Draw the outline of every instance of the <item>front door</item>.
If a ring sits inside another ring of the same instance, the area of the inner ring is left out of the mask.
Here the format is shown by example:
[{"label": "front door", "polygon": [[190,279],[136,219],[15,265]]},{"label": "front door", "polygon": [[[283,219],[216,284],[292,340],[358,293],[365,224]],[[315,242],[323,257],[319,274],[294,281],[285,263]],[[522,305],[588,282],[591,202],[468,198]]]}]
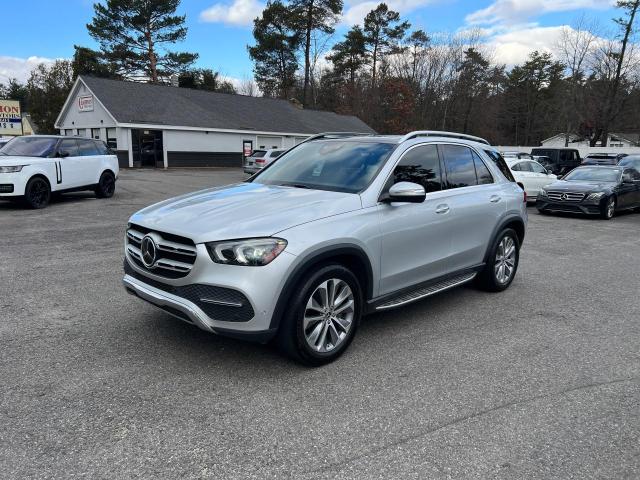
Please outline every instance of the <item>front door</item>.
[{"label": "front door", "polygon": [[422,185],[427,193],[424,203],[379,203],[379,209],[382,239],[380,294],[384,295],[443,275],[449,272],[450,234],[450,217],[447,205],[450,192],[442,189],[441,165],[436,145],[419,145],[408,150],[399,161],[385,187],[386,191],[395,183],[403,181],[416,183]]}]

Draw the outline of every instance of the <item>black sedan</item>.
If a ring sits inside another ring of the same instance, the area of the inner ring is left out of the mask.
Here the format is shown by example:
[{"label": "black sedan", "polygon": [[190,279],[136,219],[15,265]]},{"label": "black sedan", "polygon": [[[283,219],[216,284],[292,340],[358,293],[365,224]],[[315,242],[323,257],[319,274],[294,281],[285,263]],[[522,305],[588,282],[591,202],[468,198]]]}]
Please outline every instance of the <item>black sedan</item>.
[{"label": "black sedan", "polygon": [[536,207],[540,213],[561,212],[581,213],[591,215],[599,215],[606,220],[613,217],[616,211],[628,209],[640,208],[640,171],[632,167],[618,166],[581,166],[571,171],[561,179],[548,185],[540,190],[537,198]]}]

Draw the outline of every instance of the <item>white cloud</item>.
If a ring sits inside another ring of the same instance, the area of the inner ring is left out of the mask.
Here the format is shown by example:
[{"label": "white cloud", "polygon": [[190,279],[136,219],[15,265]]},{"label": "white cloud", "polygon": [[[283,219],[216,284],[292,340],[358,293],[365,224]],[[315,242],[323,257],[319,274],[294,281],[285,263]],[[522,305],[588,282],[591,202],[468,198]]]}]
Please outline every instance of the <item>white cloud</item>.
[{"label": "white cloud", "polygon": [[0,83],[7,83],[9,79],[15,78],[19,81],[23,83],[27,81],[30,75],[30,73],[39,63],[52,63],[56,60],[48,58],[33,56],[27,58],[23,58],[4,56],[0,56]]},{"label": "white cloud", "polygon": [[224,23],[237,26],[247,26],[251,25],[254,19],[260,15],[265,5],[255,0],[233,0],[232,4],[224,3],[217,3],[205,10],[201,12],[200,17],[201,21],[213,23]]},{"label": "white cloud", "polygon": [[493,52],[495,61],[500,64],[504,63],[509,66],[521,63],[527,59],[530,53],[536,50],[551,53],[555,52],[558,43],[564,26],[551,26],[549,27],[527,27],[510,31],[506,33],[499,34],[492,37],[486,42],[486,46]]},{"label": "white cloud", "polygon": [[465,20],[469,23],[473,25],[503,23],[512,24],[522,22],[532,17],[539,16],[546,13],[584,9],[604,9],[609,8],[616,0],[495,0],[492,4],[485,8],[476,11],[466,16]]},{"label": "white cloud", "polygon": [[[346,0],[345,7],[341,22],[349,26],[363,23],[364,18],[370,11],[375,9],[384,0]],[[389,0],[384,2],[390,9],[405,15],[421,7],[434,3],[440,0]]]}]

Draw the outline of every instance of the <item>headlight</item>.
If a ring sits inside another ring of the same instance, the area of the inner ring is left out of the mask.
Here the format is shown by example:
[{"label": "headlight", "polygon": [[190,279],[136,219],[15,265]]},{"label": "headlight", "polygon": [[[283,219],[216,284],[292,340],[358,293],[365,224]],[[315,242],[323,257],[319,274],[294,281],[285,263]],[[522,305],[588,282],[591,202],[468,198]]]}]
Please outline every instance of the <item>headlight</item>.
[{"label": "headlight", "polygon": [[547,191],[543,188],[542,187],[539,191],[539,195],[541,196],[545,196],[546,198],[547,194]]},{"label": "headlight", "polygon": [[250,266],[263,266],[268,264],[276,258],[286,247],[287,243],[285,239],[267,237],[267,238],[246,239],[207,243],[206,246],[211,257],[214,262],[224,264]]},{"label": "headlight", "polygon": [[604,192],[597,192],[595,193],[591,193],[587,196],[587,200],[592,201],[596,201],[602,198],[605,194]]},{"label": "headlight", "polygon": [[17,166],[0,166],[0,173],[15,173],[20,172],[25,165],[21,165]]}]

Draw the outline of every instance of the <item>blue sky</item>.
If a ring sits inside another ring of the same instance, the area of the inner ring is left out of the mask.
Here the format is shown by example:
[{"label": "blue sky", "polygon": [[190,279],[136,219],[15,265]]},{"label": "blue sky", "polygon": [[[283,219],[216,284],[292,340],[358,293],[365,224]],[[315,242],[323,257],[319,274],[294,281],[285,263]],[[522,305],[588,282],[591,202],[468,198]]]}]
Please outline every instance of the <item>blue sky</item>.
[{"label": "blue sky", "polygon": [[[612,8],[613,0],[393,0],[386,2],[411,22],[414,29],[420,28],[429,32],[454,32],[472,28],[481,28],[485,33],[484,40],[493,52],[496,61],[511,64],[521,61],[532,49],[552,50],[562,25],[571,25],[579,16],[584,15],[599,22],[605,36],[617,12]],[[40,61],[72,57],[74,44],[95,47],[95,42],[89,37],[85,26],[92,18],[93,9],[91,0],[21,0],[11,2],[10,8],[3,10],[3,36],[6,40],[0,45],[0,82],[5,82],[8,76],[25,80],[30,69]],[[199,53],[198,65],[218,70],[227,76],[238,79],[251,77],[252,66],[247,53],[246,45],[252,42],[251,20],[259,14],[263,5],[262,0],[183,0],[179,12],[186,14],[189,31],[186,41],[176,48]],[[363,16],[379,2],[369,0],[345,0],[345,13],[335,37],[339,38],[348,25],[360,22]]]}]

